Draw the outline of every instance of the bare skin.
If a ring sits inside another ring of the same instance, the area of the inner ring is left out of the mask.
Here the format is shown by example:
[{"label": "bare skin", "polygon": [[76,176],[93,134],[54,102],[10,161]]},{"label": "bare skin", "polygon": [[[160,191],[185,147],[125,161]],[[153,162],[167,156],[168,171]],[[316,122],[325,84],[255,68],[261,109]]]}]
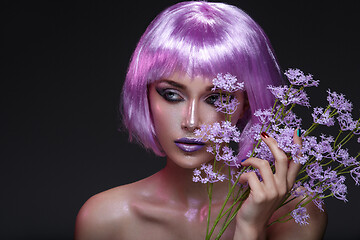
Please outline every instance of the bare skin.
[{"label": "bare skin", "polygon": [[[167,156],[167,163],[166,167],[154,175],[140,181],[108,190],[91,197],[84,205],[79,212],[76,223],[75,240],[108,239],[175,239],[204,239],[205,235],[208,207],[208,198],[205,184],[192,182],[193,169],[209,161],[212,157],[203,149],[190,153],[182,151],[174,144],[174,140],[183,137],[193,137],[193,131],[202,124],[206,124],[222,120],[222,116],[215,111],[212,104],[214,95],[211,91],[211,83],[201,78],[191,79],[185,76],[175,75],[170,80],[153,82],[149,89],[150,106],[158,139]],[[268,223],[291,210],[299,199],[277,210],[276,209],[286,193],[292,186],[300,166],[288,161],[284,153],[278,148],[275,140],[270,137],[262,139],[270,148],[276,160],[276,174],[272,173],[267,161],[254,158],[247,159],[242,165],[251,166],[259,169],[264,181],[260,182],[258,178],[251,174],[243,174],[239,181],[249,183],[251,192],[248,198],[232,223],[221,239],[303,239],[310,240],[321,239],[326,226],[326,213],[321,212],[312,204],[308,204],[307,208],[311,218],[308,226],[300,226],[292,220],[286,223],[277,223],[266,229]],[[214,184],[212,211],[212,222],[227,194],[227,183]],[[246,100],[241,92],[234,95],[241,103],[233,118],[234,123],[241,117],[247,107]],[[301,139],[294,134],[294,142],[301,143]]]}]

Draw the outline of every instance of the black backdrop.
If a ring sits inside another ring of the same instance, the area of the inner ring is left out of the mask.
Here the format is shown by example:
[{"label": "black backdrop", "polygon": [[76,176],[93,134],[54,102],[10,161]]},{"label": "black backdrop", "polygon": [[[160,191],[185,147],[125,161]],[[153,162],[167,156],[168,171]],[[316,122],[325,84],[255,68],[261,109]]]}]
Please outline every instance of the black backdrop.
[{"label": "black backdrop", "polygon": [[[72,239],[76,215],[81,206],[90,196],[107,189],[141,179],[159,170],[165,163],[164,159],[156,158],[136,145],[127,142],[127,132],[117,132],[119,121],[117,109],[120,92],[129,59],[137,41],[149,23],[158,12],[177,1],[154,1],[147,1],[86,1],[2,1],[1,6],[1,122],[1,171],[0,178],[1,188],[0,239]],[[359,96],[356,89],[359,85],[359,32],[358,5],[353,1],[277,1],[240,0],[227,2],[238,6],[250,14],[267,32],[283,68],[298,67],[321,80],[321,88],[311,91],[313,106],[325,103],[327,87],[343,93],[355,103],[355,116],[359,116]],[[326,200],[330,222],[324,239],[359,239],[358,216],[360,212],[360,190],[349,180],[349,203],[344,203],[335,199]],[[358,151],[359,145],[353,144],[353,150]]]}]

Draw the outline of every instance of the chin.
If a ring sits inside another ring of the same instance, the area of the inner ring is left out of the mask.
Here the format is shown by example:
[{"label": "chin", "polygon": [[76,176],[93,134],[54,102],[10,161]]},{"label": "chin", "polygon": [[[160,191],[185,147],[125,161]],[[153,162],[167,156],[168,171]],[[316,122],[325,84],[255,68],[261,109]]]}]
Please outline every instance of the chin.
[{"label": "chin", "polygon": [[199,168],[202,164],[207,163],[213,159],[213,155],[207,153],[195,154],[194,153],[190,154],[183,153],[183,154],[174,157],[169,159],[169,160],[174,162],[177,165],[185,169],[192,169]]}]

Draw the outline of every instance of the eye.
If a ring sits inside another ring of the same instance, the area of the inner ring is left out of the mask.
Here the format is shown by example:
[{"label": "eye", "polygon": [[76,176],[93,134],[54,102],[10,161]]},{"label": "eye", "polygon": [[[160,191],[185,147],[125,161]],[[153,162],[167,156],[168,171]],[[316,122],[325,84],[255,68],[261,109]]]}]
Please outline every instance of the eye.
[{"label": "eye", "polygon": [[[210,95],[208,98],[207,97],[205,101],[209,104],[211,105],[215,105],[215,102],[218,101],[221,95],[218,93]],[[228,101],[232,101],[234,98],[234,96],[232,95],[228,96],[222,95],[222,99],[224,104]]]},{"label": "eye", "polygon": [[219,99],[220,95],[221,94],[213,94],[211,95],[205,99],[205,102],[211,105],[214,105],[217,100]]},{"label": "eye", "polygon": [[183,100],[183,99],[179,93],[175,90],[171,89],[164,88],[166,89],[156,88],[156,90],[160,96],[162,96],[166,101],[173,102],[178,102]]}]

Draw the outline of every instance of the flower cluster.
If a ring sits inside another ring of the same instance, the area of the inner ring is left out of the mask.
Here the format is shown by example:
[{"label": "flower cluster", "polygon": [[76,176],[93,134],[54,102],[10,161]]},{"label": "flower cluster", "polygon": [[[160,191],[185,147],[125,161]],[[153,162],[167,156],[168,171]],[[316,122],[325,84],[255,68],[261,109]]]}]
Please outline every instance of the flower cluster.
[{"label": "flower cluster", "polygon": [[306,93],[302,88],[298,89],[294,88],[290,88],[289,86],[273,86],[269,85],[268,88],[274,96],[276,96],[284,106],[286,106],[294,104],[310,107],[309,100],[309,99]]},{"label": "flower cluster", "polygon": [[[296,116],[291,110],[295,104],[309,107],[309,100],[304,92],[304,87],[318,86],[319,81],[314,81],[311,75],[305,76],[302,71],[295,69],[290,69],[284,73],[288,78],[291,85],[275,87],[269,85],[269,90],[281,104],[271,109],[259,110],[254,113],[258,118],[261,126],[253,126],[254,130],[250,133],[256,141],[259,140],[258,133],[260,128],[262,130],[266,129],[267,133],[276,139],[280,148],[290,156],[296,162],[302,163],[303,167],[299,174],[298,181],[294,186],[292,194],[295,197],[301,196],[307,198],[311,198],[315,205],[322,209],[322,199],[331,196],[341,200],[346,201],[347,188],[344,174],[349,173],[354,180],[356,184],[360,185],[360,164],[357,160],[359,154],[355,157],[350,156],[348,149],[343,147],[354,135],[359,134],[359,120],[354,120],[351,115],[352,103],[346,99],[344,95],[328,90],[328,105],[326,108],[316,107],[312,111],[313,123],[306,131],[302,138],[302,146],[296,146],[292,141],[292,134],[295,129],[301,126],[301,119]],[[309,135],[318,125],[323,125],[329,127],[334,125],[338,123],[340,132],[336,138],[329,135],[321,134],[319,138]],[[264,144],[260,144],[253,151],[252,155],[273,162],[271,155]],[[299,208],[294,210],[291,214],[295,221],[301,224],[305,224],[308,217],[306,213],[306,208]],[[340,136],[346,131],[349,133],[340,141]],[[294,85],[301,85],[300,89],[295,90]]]},{"label": "flower cluster", "polygon": [[330,106],[340,111],[348,112],[352,111],[352,103],[348,100],[344,98],[346,97],[342,94],[337,94],[336,92],[332,92],[329,90],[328,89],[328,94],[327,101],[328,101]]},{"label": "flower cluster", "polygon": [[238,104],[239,106],[239,101],[235,98],[231,99],[229,96],[227,99],[223,99],[219,98],[214,104],[216,107],[216,111],[226,114],[232,115],[230,114],[232,114],[236,111],[237,107]]},{"label": "flower cluster", "polygon": [[354,180],[356,185],[360,185],[360,166],[355,168],[354,168],[350,171],[351,175],[351,176]]},{"label": "flower cluster", "polygon": [[228,73],[226,74],[219,73],[216,78],[214,78],[212,82],[213,82],[214,88],[213,86],[212,91],[214,91],[217,89],[219,89],[223,91],[231,93],[231,92],[235,92],[244,88],[244,83],[242,82],[238,82],[237,78],[234,76]]},{"label": "flower cluster", "polygon": [[313,120],[313,122],[318,124],[325,125],[329,127],[334,125],[335,123],[334,117],[332,116],[331,115],[329,109],[325,109],[321,107],[315,107],[312,114]]},{"label": "flower cluster", "polygon": [[[214,86],[213,90],[220,90],[220,97],[216,102],[217,111],[224,113],[226,121],[203,126],[195,132],[198,138],[211,144],[206,150],[214,155],[214,164],[203,164],[200,169],[194,169],[194,181],[209,184],[209,198],[211,204],[212,183],[228,180],[231,185],[228,196],[235,196],[233,200],[241,205],[247,195],[234,194],[234,186],[238,184],[239,175],[249,171],[254,171],[261,180],[261,176],[256,169],[242,167],[238,162],[238,154],[228,146],[232,142],[238,143],[242,139],[248,139],[253,142],[253,149],[246,154],[247,157],[255,157],[266,160],[273,166],[274,158],[267,145],[261,140],[260,133],[265,132],[276,140],[280,149],[284,151],[290,159],[303,165],[292,189],[282,204],[286,204],[295,198],[301,196],[303,200],[298,203],[295,208],[288,213],[286,221],[292,219],[301,225],[306,225],[310,217],[306,210],[305,205],[312,201],[323,212],[324,198],[333,197],[347,202],[346,173],[354,180],[356,185],[360,185],[360,163],[358,159],[360,152],[354,158],[344,146],[356,135],[360,135],[360,119],[353,119],[351,112],[353,107],[351,102],[343,95],[327,90],[328,107],[314,107],[312,111],[313,124],[308,128],[303,130],[302,145],[298,145],[293,142],[293,134],[296,129],[302,128],[302,120],[294,113],[293,108],[297,105],[311,107],[309,98],[305,91],[305,87],[315,87],[319,86],[319,80],[314,80],[311,74],[305,75],[300,69],[290,69],[284,72],[291,85],[277,86],[267,86],[276,99],[273,109],[258,109],[253,113],[259,121],[240,134],[236,127],[231,124],[231,115],[236,109],[238,102],[231,98],[231,93],[243,89],[245,84],[237,82],[236,77],[226,74],[219,74],[213,81]],[[338,125],[339,134],[335,137],[330,135],[322,134],[318,137],[310,135],[318,126],[332,127]],[[223,174],[224,166],[229,167],[228,176]],[[212,230],[207,235],[207,240],[211,238]],[[357,137],[357,142],[360,143],[360,137]],[[223,216],[221,211],[218,218]],[[218,221],[216,220],[213,229]],[[228,197],[223,205],[228,201]]]},{"label": "flower cluster", "polygon": [[319,84],[319,80],[314,80],[312,75],[311,74],[305,75],[301,70],[297,69],[289,69],[283,74],[285,74],[289,81],[292,85],[298,85],[306,87],[316,86],[316,88]]},{"label": "flower cluster", "polygon": [[[202,164],[200,170],[196,169],[194,171],[193,181],[195,182],[208,183],[214,183],[220,181],[222,182],[223,181],[227,178],[226,177],[224,174],[216,172],[213,171],[213,165],[209,164]],[[205,177],[202,177],[202,170],[205,174]]]},{"label": "flower cluster", "polygon": [[230,121],[222,121],[221,123],[215,122],[214,124],[208,125],[203,125],[199,128],[201,129],[196,129],[194,133],[195,133],[196,137],[202,140],[203,141],[207,141],[211,143],[220,144],[226,142],[224,143],[229,143],[230,141],[239,142],[240,132],[237,128],[236,126],[232,125]]},{"label": "flower cluster", "polygon": [[298,207],[291,212],[291,216],[294,218],[295,222],[300,224],[301,225],[306,225],[308,224],[307,219],[310,218],[309,213],[308,215],[305,207]]},{"label": "flower cluster", "polygon": [[354,120],[353,119],[351,113],[347,112],[345,112],[337,117],[338,122],[341,130],[344,131],[352,131],[358,128],[359,126],[359,122]]}]

